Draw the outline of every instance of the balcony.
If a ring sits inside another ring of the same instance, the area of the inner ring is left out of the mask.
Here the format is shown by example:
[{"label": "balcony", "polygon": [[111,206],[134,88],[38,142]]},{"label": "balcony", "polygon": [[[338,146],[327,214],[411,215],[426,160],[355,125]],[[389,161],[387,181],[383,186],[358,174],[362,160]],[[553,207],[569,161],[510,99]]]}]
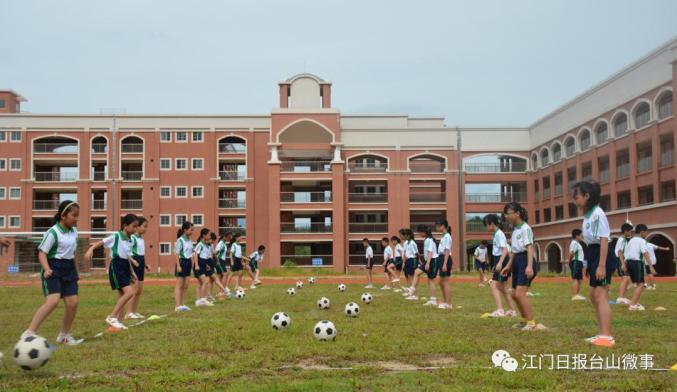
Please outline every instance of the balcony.
[{"label": "balcony", "polygon": [[107,207],[107,201],[105,200],[92,200],[92,210],[105,210]]},{"label": "balcony", "polygon": [[246,199],[219,199],[219,208],[246,208]]},{"label": "balcony", "polygon": [[669,166],[673,164],[674,164],[674,150],[667,150],[661,152],[661,166]]},{"label": "balcony", "polygon": [[60,202],[60,200],[34,200],[33,203],[33,210],[57,210],[59,206]]},{"label": "balcony", "polygon": [[652,169],[652,157],[650,156],[644,156],[646,157],[639,158],[637,162],[637,172],[640,173],[644,172],[649,171]]},{"label": "balcony", "polygon": [[224,154],[241,154],[246,152],[246,144],[239,142],[219,142],[219,153]]},{"label": "balcony", "polygon": [[283,265],[288,264],[293,264],[300,267],[328,267],[332,266],[333,260],[333,256],[329,254],[322,254],[300,255],[288,255],[284,254],[280,256],[280,258]]},{"label": "balcony", "polygon": [[78,143],[74,141],[66,141],[62,142],[33,142],[33,152],[41,154],[77,154],[78,150]]},{"label": "balcony", "polygon": [[106,172],[104,171],[93,171],[92,174],[92,180],[95,181],[105,181],[106,179]]},{"label": "balcony", "polygon": [[99,154],[107,153],[108,151],[107,147],[107,143],[92,143],[92,153]]},{"label": "balcony", "polygon": [[364,173],[381,173],[386,172],[387,168],[387,163],[378,161],[374,162],[361,162],[349,163],[348,167],[351,172]]},{"label": "balcony", "polygon": [[121,199],[121,204],[120,208],[124,210],[142,210],[143,208],[143,201],[140,199],[134,200],[136,199],[123,199],[122,201]]},{"label": "balcony", "polygon": [[445,193],[439,192],[410,192],[409,197],[410,202],[424,203],[445,202]]},{"label": "balcony", "polygon": [[219,171],[219,179],[223,181],[240,181],[245,180],[246,176],[246,171]]},{"label": "balcony", "polygon": [[331,172],[331,166],[330,161],[283,161],[281,165],[281,172],[305,173],[310,172]]},{"label": "balcony", "polygon": [[388,197],[388,193],[371,193],[355,192],[348,194],[348,198],[349,202],[356,203],[383,203],[387,202]]},{"label": "balcony", "polygon": [[127,181],[139,181],[142,179],[143,175],[143,171],[135,171],[123,170],[125,171],[121,171],[121,174],[122,180]]},{"label": "balcony", "polygon": [[608,169],[604,170],[601,170],[599,173],[599,178],[600,182],[608,182],[610,178],[610,170]]},{"label": "balcony", "polygon": [[630,170],[630,166],[629,162],[625,162],[627,163],[623,163],[616,166],[616,176],[617,178],[621,178],[628,177],[629,175]]},{"label": "balcony", "polygon": [[478,220],[472,220],[466,222],[466,231],[469,233],[485,233],[487,230],[482,221]]},{"label": "balcony", "polygon": [[526,193],[522,192],[514,192],[510,194],[496,193],[497,194],[486,193],[474,193],[466,194],[465,197],[466,202],[471,203],[497,203],[520,202],[524,202],[526,199]]},{"label": "balcony", "polygon": [[77,178],[77,172],[65,172],[43,171],[35,171],[34,174],[35,181],[40,182],[56,182],[75,181]]},{"label": "balcony", "polygon": [[388,223],[365,223],[349,222],[348,227],[349,225],[349,233],[388,233]]},{"label": "balcony", "polygon": [[304,223],[294,222],[281,222],[281,233],[332,233],[332,224],[324,222],[310,223],[302,222]]},{"label": "balcony", "polygon": [[561,196],[563,193],[563,185],[561,184],[556,184],[554,187],[554,195],[557,196]]},{"label": "balcony", "polygon": [[290,203],[327,203],[332,202],[332,195],[331,191],[323,192],[304,192],[302,191],[298,192],[280,192],[281,202]]},{"label": "balcony", "polygon": [[550,197],[551,193],[551,192],[550,188],[544,188],[543,191],[543,198],[546,199]]},{"label": "balcony", "polygon": [[219,229],[219,233],[231,232],[235,235],[246,236],[246,228],[244,227],[224,226],[220,226]]},{"label": "balcony", "polygon": [[527,168],[527,164],[526,161],[518,160],[510,163],[509,165],[505,163],[478,163],[468,162],[464,163],[464,168],[467,173],[512,173],[525,172]]},{"label": "balcony", "polygon": [[121,148],[121,152],[124,153],[129,153],[138,154],[143,153],[144,146],[143,143],[124,143],[123,141]]}]

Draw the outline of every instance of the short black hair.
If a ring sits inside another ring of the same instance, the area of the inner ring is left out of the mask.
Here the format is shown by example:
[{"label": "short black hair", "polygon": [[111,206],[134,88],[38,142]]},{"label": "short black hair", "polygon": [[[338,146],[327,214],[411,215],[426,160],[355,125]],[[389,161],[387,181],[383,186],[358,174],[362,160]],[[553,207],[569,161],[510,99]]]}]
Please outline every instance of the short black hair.
[{"label": "short black hair", "polygon": [[623,224],[622,224],[620,229],[622,233],[633,230],[633,226],[629,223],[625,223]]},{"label": "short black hair", "polygon": [[362,242],[369,242],[368,238],[363,238]]},{"label": "short black hair", "polygon": [[487,240],[483,240],[482,239],[481,244],[487,246],[488,244]]},{"label": "short black hair", "polygon": [[646,231],[648,231],[648,227],[644,224],[639,224],[635,226],[635,231],[638,233]]},{"label": "short black hair", "polygon": [[573,229],[571,233],[572,238],[576,238],[583,233],[582,232],[580,229]]},{"label": "short black hair", "polygon": [[264,245],[260,245],[258,248],[259,253],[260,252],[265,250],[265,246]]},{"label": "short black hair", "polygon": [[483,221],[484,226],[489,226],[487,225],[493,224],[498,227],[500,224],[500,220],[497,214],[488,214],[484,216],[482,221]]}]

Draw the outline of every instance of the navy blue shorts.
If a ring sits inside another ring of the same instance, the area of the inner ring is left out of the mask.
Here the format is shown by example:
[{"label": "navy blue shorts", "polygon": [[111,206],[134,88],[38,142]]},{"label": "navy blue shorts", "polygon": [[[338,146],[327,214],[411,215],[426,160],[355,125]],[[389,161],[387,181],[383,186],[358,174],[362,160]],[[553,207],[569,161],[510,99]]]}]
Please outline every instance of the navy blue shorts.
[{"label": "navy blue shorts", "polygon": [[258,261],[253,259],[251,260],[250,260],[248,264],[252,272],[256,272],[256,271],[258,268]]},{"label": "navy blue shorts", "polygon": [[138,262],[139,266],[137,267],[131,265],[138,280],[139,281],[144,281],[145,271],[145,256],[141,255],[136,255],[138,256],[133,256],[134,260]]},{"label": "navy blue shorts", "polygon": [[619,258],[615,256],[612,256],[613,260],[613,270],[615,270],[616,271],[618,276],[620,277],[624,277],[625,276],[625,272],[624,274],[621,263]]},{"label": "navy blue shorts", "polygon": [[111,260],[108,273],[111,289],[116,290],[120,290],[125,287],[131,285],[131,265],[129,260],[120,258],[115,258]]},{"label": "navy blue shorts", "polygon": [[48,264],[53,274],[48,278],[44,278],[44,271],[41,271],[41,276],[43,292],[45,296],[53,294],[60,294],[61,298],[78,295],[78,283],[79,277],[73,259],[49,259]]},{"label": "navy blue shorts", "polygon": [[450,277],[451,275],[452,268],[453,264],[453,260],[450,254],[449,256],[446,263],[446,271],[447,272],[443,271],[444,261],[444,254],[439,254],[437,260],[437,266],[438,272],[440,277]]},{"label": "navy blue shorts", "polygon": [[395,257],[392,262],[395,266],[396,270],[401,271],[403,267],[403,261],[401,256],[397,257]]},{"label": "navy blue shorts", "polygon": [[373,268],[374,262],[374,257],[373,257],[370,259],[369,259],[365,257],[365,259],[366,269],[371,270]]},{"label": "navy blue shorts", "polygon": [[582,261],[578,260],[572,260],[570,263],[571,275],[572,279],[577,280],[582,280],[583,278],[583,265]]},{"label": "navy blue shorts", "polygon": [[406,261],[404,268],[405,276],[408,277],[413,276],[415,272],[417,264],[417,259],[415,258],[408,258]]},{"label": "navy blue shorts", "polygon": [[646,282],[644,278],[645,274],[644,262],[639,260],[626,260],[627,269],[632,283],[637,283],[637,284]]},{"label": "navy blue shorts", "polygon": [[651,269],[649,265],[645,265],[645,269],[646,275],[653,275],[651,271]]},{"label": "navy blue shorts", "polygon": [[475,266],[476,270],[486,271],[487,267],[488,267],[487,263],[483,263],[476,259],[475,260]]},{"label": "navy blue shorts", "polygon": [[212,259],[198,258],[197,268],[194,269],[194,277],[199,279],[199,276],[209,276],[213,275],[214,271],[214,267]]},{"label": "navy blue shorts", "polygon": [[512,269],[512,286],[514,290],[518,286],[525,286],[529,287],[540,269],[539,263],[535,261],[532,262],[533,275],[530,279],[526,273],[526,269],[528,265],[528,256],[527,252],[523,252],[514,254],[513,258]]},{"label": "navy blue shorts", "polygon": [[596,280],[596,271],[599,265],[600,249],[600,244],[591,244],[587,246],[586,259],[588,263],[588,271],[590,282],[590,287],[606,286],[610,284],[614,268],[613,261],[613,249],[610,247],[607,253],[606,264],[606,270],[605,277],[601,280]]},{"label": "navy blue shorts", "polygon": [[225,274],[227,271],[227,265],[225,260],[219,260],[217,264],[216,262],[215,268],[217,273],[221,275]]},{"label": "navy blue shorts", "polygon": [[434,258],[430,260],[428,271],[425,270],[425,262],[421,263],[419,263],[418,267],[421,271],[425,272],[428,278],[429,279],[433,279],[437,277],[438,273],[438,265],[437,258]]},{"label": "navy blue shorts", "polygon": [[179,260],[179,264],[181,268],[181,269],[180,273],[176,267],[175,268],[175,276],[178,277],[183,277],[181,278],[189,277],[192,269],[192,263],[191,259],[185,258],[180,258]]},{"label": "navy blue shorts", "polygon": [[243,270],[243,267],[242,258],[238,258],[234,256],[233,257],[233,263],[231,269],[232,272],[238,272]]},{"label": "navy blue shorts", "polygon": [[[493,270],[492,280],[500,282],[506,282],[511,275],[511,271],[508,271],[508,272],[507,276],[505,276],[501,275],[500,271],[498,272],[495,271],[496,266],[500,260],[501,256],[492,255],[492,272]],[[505,265],[507,261],[507,257],[505,257],[503,262],[501,266],[501,270]]]}]

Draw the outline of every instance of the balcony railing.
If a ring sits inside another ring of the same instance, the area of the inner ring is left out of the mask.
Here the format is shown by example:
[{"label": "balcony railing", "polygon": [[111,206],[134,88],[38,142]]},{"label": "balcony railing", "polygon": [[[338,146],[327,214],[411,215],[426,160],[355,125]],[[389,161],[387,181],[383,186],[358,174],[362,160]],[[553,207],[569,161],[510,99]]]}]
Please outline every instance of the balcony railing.
[{"label": "balcony railing", "polygon": [[34,172],[35,181],[56,181],[60,182],[67,181],[75,181],[77,178],[77,174],[75,173],[46,172]]},{"label": "balcony railing", "polygon": [[661,152],[661,166],[668,166],[674,164],[674,150],[668,150]]},{"label": "balcony railing", "polygon": [[107,144],[105,143],[93,143],[92,146],[92,153],[107,153]]},{"label": "balcony railing", "polygon": [[246,200],[244,199],[219,199],[219,208],[245,208],[246,206]]},{"label": "balcony railing", "polygon": [[330,161],[283,161],[281,165],[281,172],[293,172],[297,173],[310,172],[331,172],[331,166]]},{"label": "balcony railing", "polygon": [[487,230],[482,221],[478,221],[475,220],[471,221],[467,221],[466,224],[466,231],[470,233],[483,233],[487,231]]},{"label": "balcony railing", "polygon": [[281,202],[292,203],[327,203],[332,201],[332,196],[331,192],[281,192]]},{"label": "balcony railing", "polygon": [[328,233],[332,232],[332,223],[321,223],[300,224],[293,222],[281,222],[281,233]]},{"label": "balcony railing", "polygon": [[36,210],[57,210],[60,203],[60,200],[34,200],[33,203],[33,209]]},{"label": "balcony railing", "polygon": [[126,199],[128,200],[123,199],[122,201],[121,199],[121,209],[134,210],[141,210],[143,207],[143,201],[141,200],[134,200]]},{"label": "balcony railing", "polygon": [[551,192],[550,188],[544,188],[543,191],[543,198],[549,198],[551,194]]},{"label": "balcony railing", "polygon": [[383,203],[387,202],[388,197],[388,193],[370,193],[359,192],[355,193],[349,193],[348,198],[349,202],[360,203]]},{"label": "balcony railing", "polygon": [[138,181],[142,179],[143,173],[142,171],[123,171],[121,172],[122,178],[123,180],[130,181]]},{"label": "balcony railing", "polygon": [[442,163],[437,163],[429,162],[431,163],[421,162],[416,163],[410,163],[410,171],[416,173],[441,173],[444,171],[444,167]]},{"label": "balcony railing", "polygon": [[92,209],[95,210],[104,210],[107,208],[107,204],[106,200],[93,200],[92,203]]},{"label": "balcony railing", "polygon": [[245,153],[246,151],[246,144],[244,143],[219,143],[219,153]]},{"label": "balcony railing", "polygon": [[349,225],[349,232],[354,233],[388,233],[388,223],[357,223],[351,222],[347,225]]},{"label": "balcony railing", "polygon": [[486,193],[466,193],[465,198],[466,202],[473,203],[495,203],[520,202],[524,202],[526,198],[526,194],[523,192],[515,192],[511,193],[498,193],[494,194]]},{"label": "balcony railing", "polygon": [[333,255],[281,255],[280,258],[282,265],[285,265],[285,263],[292,263],[297,266],[302,267],[328,267],[332,266]]},{"label": "balcony railing", "polygon": [[609,181],[610,177],[610,170],[608,169],[604,169],[606,170],[601,170],[599,173],[599,178],[600,182],[605,182]]},{"label": "balcony railing", "polygon": [[144,145],[141,143],[123,143],[121,147],[121,152],[124,153],[143,153],[143,149]]},{"label": "balcony railing", "polygon": [[561,184],[556,184],[554,187],[554,195],[557,196],[561,196],[563,192],[563,185]]},{"label": "balcony railing", "polygon": [[464,166],[465,171],[469,173],[493,173],[516,172],[526,172],[526,162],[512,162],[511,165],[502,164],[498,163],[465,163]]},{"label": "balcony railing", "polygon": [[246,176],[245,172],[235,171],[219,171],[219,176],[220,180],[225,181],[239,181],[244,180]]},{"label": "balcony railing", "polygon": [[92,180],[95,181],[105,181],[106,179],[106,172],[102,171],[96,171],[92,172]]},{"label": "balcony railing", "polygon": [[630,172],[630,164],[628,163],[623,163],[616,166],[616,176],[617,178],[621,178],[628,177]]},{"label": "balcony railing", "polygon": [[69,142],[57,143],[51,143],[48,142],[44,143],[34,143],[33,148],[33,153],[43,153],[66,154],[76,154],[78,151],[78,144]]},{"label": "balcony railing", "polygon": [[651,170],[652,168],[652,160],[651,156],[646,156],[648,157],[643,157],[638,159],[637,164],[637,172],[640,173]]},{"label": "balcony railing", "polygon": [[241,236],[245,236],[246,234],[246,228],[244,227],[235,227],[225,226],[223,227],[219,227],[219,233],[222,233],[230,231],[231,232],[235,235],[236,234]]},{"label": "balcony railing", "polygon": [[375,162],[373,163],[349,163],[348,167],[350,171],[357,172],[367,172],[371,173],[378,172],[386,172],[387,168],[387,163]]},{"label": "balcony railing", "polygon": [[445,193],[439,192],[410,192],[410,197],[409,195],[410,202],[445,202]]},{"label": "balcony railing", "polygon": [[583,175],[581,180],[584,181],[588,181],[588,182],[592,181],[592,175],[591,173],[589,174]]}]

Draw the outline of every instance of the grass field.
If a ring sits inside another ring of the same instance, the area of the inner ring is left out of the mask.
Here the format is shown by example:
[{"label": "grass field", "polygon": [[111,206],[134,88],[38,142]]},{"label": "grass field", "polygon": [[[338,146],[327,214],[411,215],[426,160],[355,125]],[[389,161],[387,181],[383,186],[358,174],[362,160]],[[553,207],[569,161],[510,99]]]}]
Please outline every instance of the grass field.
[{"label": "grass field", "polygon": [[[119,333],[92,339],[77,347],[58,347],[47,367],[31,372],[21,371],[10,358],[12,346],[42,300],[39,287],[0,287],[0,349],[5,355],[4,366],[0,367],[0,390],[72,389],[121,390],[229,389],[234,390],[477,390],[516,389],[561,390],[675,390],[677,372],[649,371],[593,371],[519,370],[513,373],[492,367],[490,357],[494,350],[504,349],[519,360],[523,354],[598,354],[603,357],[627,354],[654,354],[654,368],[668,368],[677,362],[677,283],[659,283],[657,291],[646,292],[642,301],[648,311],[631,313],[621,306],[613,306],[616,347],[608,350],[591,346],[582,340],[596,333],[594,317],[589,303],[569,301],[569,284],[536,282],[533,290],[542,295],[531,298],[538,319],[551,329],[540,332],[523,332],[510,329],[513,319],[481,319],[480,314],[493,310],[488,288],[480,289],[474,283],[454,282],[454,305],[463,307],[452,311],[432,309],[404,300],[398,293],[370,290],[375,300],[371,305],[361,304],[361,316],[355,319],[344,317],[343,308],[348,301],[359,301],[363,285],[349,284],[346,293],[339,293],[334,284],[322,284],[321,277],[316,285],[305,285],[294,297],[286,296],[286,285],[270,285],[247,291],[247,299],[219,301],[217,306],[169,316]],[[107,286],[87,284],[80,287],[81,301],[74,332],[75,336],[90,337],[105,328],[104,319],[113,304],[114,294]],[[173,286],[149,286],[142,302],[142,314],[167,314],[173,307]],[[335,342],[317,342],[312,335],[313,324],[322,319],[334,321],[339,334]],[[270,317],[276,311],[286,311],[292,318],[292,329],[277,332],[270,327]],[[40,334],[53,341],[58,330],[62,311],[61,306],[41,329]],[[314,307],[320,296],[330,297],[332,308],[323,312]],[[659,312],[652,309],[662,305],[668,311]],[[421,370],[416,367],[432,367],[439,369]],[[195,294],[192,284],[188,294]]]}]

